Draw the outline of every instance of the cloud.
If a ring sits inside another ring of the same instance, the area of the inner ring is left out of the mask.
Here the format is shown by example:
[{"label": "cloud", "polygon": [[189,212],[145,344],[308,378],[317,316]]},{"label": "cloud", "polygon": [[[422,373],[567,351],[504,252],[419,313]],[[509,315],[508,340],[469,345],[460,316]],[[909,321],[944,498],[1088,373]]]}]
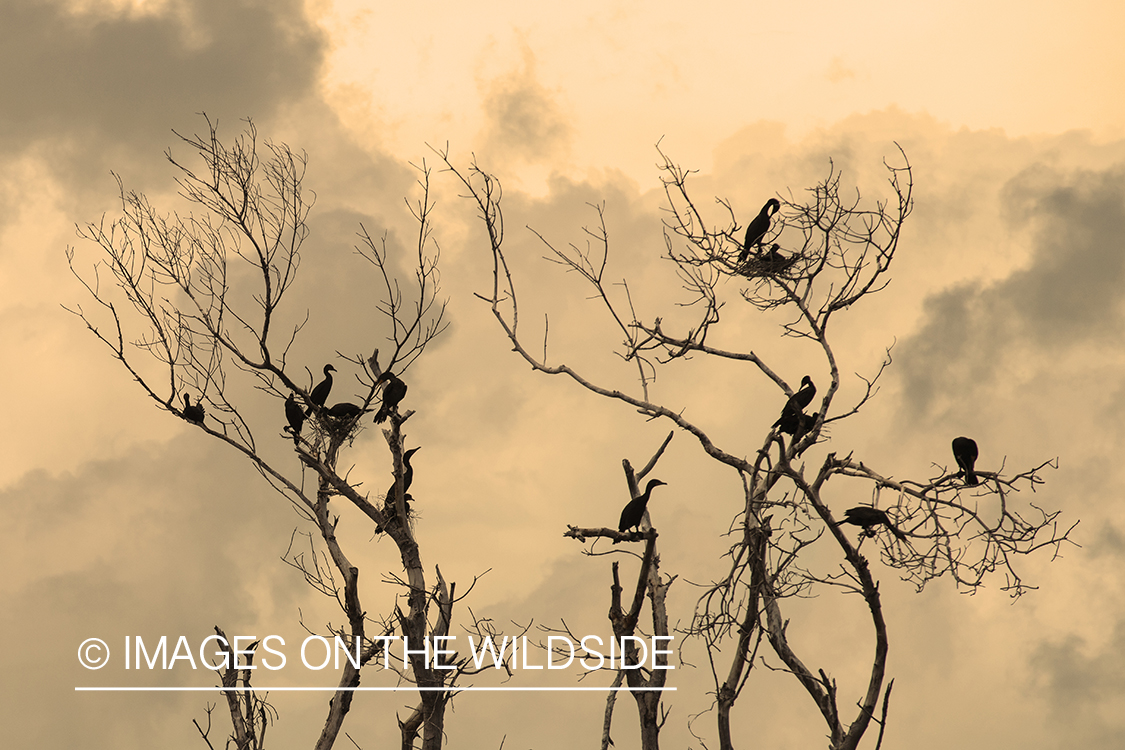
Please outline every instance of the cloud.
[{"label": "cloud", "polygon": [[536,164],[565,154],[570,141],[572,130],[553,94],[538,81],[535,55],[529,47],[523,46],[522,64],[518,69],[488,83],[482,104],[486,117],[484,138],[485,152],[498,160],[514,160]]},{"label": "cloud", "polygon": [[[1125,247],[1125,163],[1100,170],[1066,171],[1036,163],[1009,180],[1001,192],[1001,205],[1011,234],[1029,233],[1031,252],[1026,265],[997,282],[969,281],[928,296],[924,305],[924,321],[919,331],[898,349],[905,377],[907,401],[923,412],[951,394],[966,396],[1012,373],[1012,359],[1019,358],[1022,370],[1053,367],[1061,355],[1081,347],[1120,343],[1125,317]],[[973,251],[984,255],[990,249],[978,246]]]},{"label": "cloud", "polygon": [[186,127],[201,110],[223,119],[269,116],[286,103],[305,95],[315,86],[327,46],[322,34],[305,16],[303,4],[297,0],[261,3],[244,0],[181,0],[153,14],[124,14],[105,10],[76,12],[62,2],[13,1],[0,4],[0,66],[6,73],[0,81],[0,156],[10,158],[38,144],[41,156],[59,173],[90,174],[117,167],[129,151],[149,156],[167,146],[170,126]]},{"label": "cloud", "polygon": [[1109,750],[1120,746],[1120,739],[1125,729],[1125,692],[1119,676],[1125,667],[1125,622],[1118,622],[1107,642],[1101,648],[1093,648],[1081,637],[1073,634],[1041,646],[1030,656],[1031,666],[1036,670],[1040,689],[1046,692],[1043,701],[1053,717],[1052,728],[1066,738],[1066,745]]}]

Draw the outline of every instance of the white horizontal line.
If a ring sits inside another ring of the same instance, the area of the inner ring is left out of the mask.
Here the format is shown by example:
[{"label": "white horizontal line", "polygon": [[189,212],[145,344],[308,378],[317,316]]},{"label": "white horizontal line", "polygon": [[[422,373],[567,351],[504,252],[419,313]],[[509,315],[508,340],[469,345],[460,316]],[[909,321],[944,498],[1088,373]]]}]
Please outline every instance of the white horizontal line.
[{"label": "white horizontal line", "polygon": [[389,692],[404,691],[451,692],[485,691],[500,692],[532,692],[589,691],[596,692],[619,691],[652,692],[677,691],[676,687],[662,688],[643,687],[639,688],[619,687],[486,687],[424,687],[412,686],[390,687],[221,687],[163,687],[157,686],[141,687],[111,686],[109,687],[74,687],[75,692],[212,692],[219,691],[242,692],[254,691],[259,692],[292,691],[342,692],[385,691]]}]

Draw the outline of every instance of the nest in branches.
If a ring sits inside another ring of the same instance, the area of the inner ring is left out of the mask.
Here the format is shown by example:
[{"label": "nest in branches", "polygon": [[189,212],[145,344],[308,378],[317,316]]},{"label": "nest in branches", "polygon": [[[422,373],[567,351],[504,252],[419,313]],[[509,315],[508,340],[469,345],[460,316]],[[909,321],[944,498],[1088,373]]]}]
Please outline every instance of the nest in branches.
[{"label": "nest in branches", "polygon": [[330,441],[334,441],[341,444],[352,439],[358,431],[360,419],[363,415],[348,417],[334,417],[328,414],[326,410],[318,409],[315,414],[314,419],[315,428],[322,433]]},{"label": "nest in branches", "polygon": [[[392,492],[384,497],[383,510],[384,515],[389,519],[388,524],[395,524],[400,522],[396,510],[394,493]],[[414,522],[420,516],[412,509],[411,504],[413,498],[410,493],[406,493],[404,499],[406,514],[406,522],[412,531],[414,528]],[[383,526],[376,529],[376,534],[380,533],[386,530]]]},{"label": "nest in branches", "polygon": [[787,257],[781,255],[775,251],[759,253],[736,265],[736,274],[750,278],[765,278],[779,276],[789,276],[790,271],[802,257],[798,254]]}]

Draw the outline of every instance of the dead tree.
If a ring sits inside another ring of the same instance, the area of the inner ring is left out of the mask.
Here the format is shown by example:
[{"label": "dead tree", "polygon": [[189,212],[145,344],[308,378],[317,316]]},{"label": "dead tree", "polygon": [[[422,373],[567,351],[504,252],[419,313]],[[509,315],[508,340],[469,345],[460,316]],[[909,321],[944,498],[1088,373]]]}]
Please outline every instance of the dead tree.
[{"label": "dead tree", "polygon": [[[744,488],[722,574],[703,588],[685,635],[704,645],[713,682],[719,747],[734,748],[731,712],[766,644],[808,693],[824,721],[832,750],[854,750],[874,718],[882,727],[891,685],[884,687],[888,640],[878,582],[867,560],[837,524],[825,493],[827,480],[837,475],[869,483],[874,505],[889,513],[906,538],[866,528],[860,542],[872,535],[884,562],[920,587],[948,573],[959,587],[978,588],[988,573],[1004,570],[1006,590],[1016,597],[1029,589],[1017,573],[1017,558],[1045,547],[1057,552],[1073,527],[1059,526],[1056,512],[1014,506],[1010,492],[1039,485],[1050,460],[1013,476],[984,472],[987,481],[971,493],[950,474],[925,482],[891,481],[850,455],[829,454],[809,479],[802,455],[829,439],[829,426],[858,413],[876,391],[879,377],[891,362],[890,353],[874,374],[861,380],[860,395],[850,403],[840,403],[841,373],[829,333],[831,319],[885,289],[903,225],[912,210],[912,172],[903,152],[900,167],[885,163],[889,183],[883,200],[865,201],[857,190],[848,198],[839,171],[830,166],[828,176],[801,196],[778,196],[780,210],[754,253],[741,245],[737,213],[728,201],[718,200],[722,225],[716,225],[694,202],[687,187],[690,174],[661,153],[666,206],[664,258],[688,294],[676,306],[693,313],[690,321],[666,331],[663,314],[639,315],[628,283],[610,277],[610,238],[602,206],[595,206],[596,225],[584,229],[587,245],[562,248],[533,230],[549,252],[548,259],[585,280],[587,294],[604,308],[607,323],[624,341],[615,354],[636,369],[634,382],[597,383],[571,364],[549,361],[547,338],[533,350],[521,332],[517,285],[504,250],[505,229],[500,181],[474,164],[461,170],[440,154],[476,207],[486,232],[492,290],[481,295],[516,353],[536,371],[569,379],[594,394],[626,405],[647,419],[664,419],[695,438],[708,458],[737,472]],[[689,419],[686,404],[662,402],[654,387],[658,370],[676,360],[713,358],[746,365],[764,388],[776,387],[778,410],[794,393],[777,362],[768,362],[753,351],[722,346],[721,309],[729,302],[745,302],[779,325],[781,337],[814,343],[822,358],[819,401],[791,416],[796,428],[764,427],[758,445],[718,445],[706,426]],[[786,598],[828,588],[859,593],[870,618],[875,647],[868,684],[850,712],[825,668],[807,666],[788,637],[783,605]],[[805,567],[807,546],[834,543],[841,559],[835,572]],[[978,512],[977,500],[984,495],[1000,500],[998,513]]]},{"label": "dead tree", "polygon": [[[80,227],[77,234],[95,248],[92,262],[79,264],[77,249],[68,247],[69,265],[94,302],[92,312],[78,305],[71,308],[160,409],[186,420],[243,455],[303,520],[312,551],[287,558],[316,590],[337,601],[347,621],[326,633],[341,638],[358,661],[347,661],[315,748],[331,749],[349,712],[362,669],[378,669],[385,636],[399,634],[416,644],[449,631],[456,591],[436,569],[437,583],[429,584],[406,510],[407,495],[403,480],[404,425],[413,412],[391,409],[386,436],[393,467],[394,487],[389,498],[365,494],[343,460],[379,403],[379,356],[341,355],[340,367],[359,382],[365,394],[361,405],[330,409],[311,400],[312,380],[288,355],[310,314],[295,309],[289,295],[300,265],[311,203],[303,190],[306,156],[282,144],[259,140],[252,122],[233,142],[224,143],[209,119],[205,135],[179,136],[182,143],[202,160],[193,166],[168,151],[188,212],[160,213],[143,194],[126,191],[118,178],[122,215]],[[360,227],[357,251],[375,271],[372,296],[381,295],[379,307],[387,340],[385,368],[401,376],[444,329],[445,304],[439,298],[438,252],[432,238],[429,171],[421,165],[418,200],[407,204],[417,225],[413,284],[402,287],[389,268],[387,243]],[[375,619],[367,614],[359,572],[335,534],[341,518],[329,503],[341,499],[357,508],[395,543],[405,576],[386,575],[401,591],[393,611]],[[441,670],[417,653],[398,677],[421,688],[415,716],[400,724],[406,748],[421,734],[423,749],[438,750],[443,739],[445,706],[463,669]],[[230,704],[238,747],[261,747],[253,707]],[[256,390],[275,398],[275,416],[256,423],[248,404]],[[290,419],[288,434],[278,433],[283,413]],[[297,456],[276,450],[291,440]],[[194,395],[197,403],[180,405],[181,395]]]},{"label": "dead tree", "polygon": [[[585,542],[589,539],[608,538],[617,543],[623,541],[644,541],[645,545],[632,597],[627,608],[623,607],[619,563],[614,561],[611,568],[612,580],[609,616],[614,639],[623,644],[621,652],[623,663],[638,664],[638,649],[633,638],[638,630],[642,609],[646,596],[650,600],[653,643],[669,637],[669,622],[665,603],[668,590],[676,577],[663,579],[660,574],[660,559],[656,548],[657,532],[649,521],[641,531],[625,533],[608,528],[568,526],[564,536]],[[662,649],[660,654],[652,653],[653,668],[617,669],[613,684],[616,688],[626,681],[637,704],[641,743],[643,750],[657,750],[659,731],[667,717],[661,709],[662,690],[665,686],[669,664],[667,655]],[[641,496],[640,481],[652,471],[675,433],[670,433],[641,472],[635,472],[627,458],[622,461],[630,497],[635,499]],[[611,691],[607,697],[603,726],[602,749],[607,750],[612,743],[610,732],[617,693]],[[542,628],[546,632],[562,632],[572,641],[576,636],[567,629]],[[611,553],[596,552],[592,545],[584,554],[592,556]]]},{"label": "dead tree", "polygon": [[[227,703],[231,719],[232,730],[225,747],[231,747],[232,743],[235,750],[264,750],[266,730],[277,716],[276,710],[251,687],[254,654],[262,642],[256,641],[246,649],[235,652],[223,630],[216,625],[217,645],[224,658],[217,670],[223,689],[222,693]],[[203,740],[211,749],[215,746],[210,742],[211,717],[214,706],[206,708],[207,726],[202,728],[197,721],[192,720]],[[247,658],[244,663],[241,658],[244,654]]]}]

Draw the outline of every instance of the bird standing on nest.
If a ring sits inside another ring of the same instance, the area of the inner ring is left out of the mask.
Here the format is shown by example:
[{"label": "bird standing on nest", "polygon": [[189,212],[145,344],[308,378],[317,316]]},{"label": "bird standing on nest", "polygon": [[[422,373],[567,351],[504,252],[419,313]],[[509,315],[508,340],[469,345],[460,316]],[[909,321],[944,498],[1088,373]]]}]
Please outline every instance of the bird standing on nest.
[{"label": "bird standing on nest", "polygon": [[[315,406],[322,406],[324,405],[333,385],[333,379],[331,373],[336,369],[330,364],[326,364],[323,370],[325,378],[311,391],[309,399]],[[311,406],[305,415],[311,415],[312,410]]]},{"label": "bird standing on nest", "polygon": [[335,405],[326,411],[329,416],[338,419],[353,419],[364,413],[364,409],[356,404],[349,402],[342,402]]},{"label": "bird standing on nest", "polygon": [[760,243],[769,229],[771,216],[780,209],[780,202],[772,197],[763,207],[760,212],[751,222],[747,228],[744,244],[738,259],[739,263],[745,262],[749,257],[752,249]]}]

